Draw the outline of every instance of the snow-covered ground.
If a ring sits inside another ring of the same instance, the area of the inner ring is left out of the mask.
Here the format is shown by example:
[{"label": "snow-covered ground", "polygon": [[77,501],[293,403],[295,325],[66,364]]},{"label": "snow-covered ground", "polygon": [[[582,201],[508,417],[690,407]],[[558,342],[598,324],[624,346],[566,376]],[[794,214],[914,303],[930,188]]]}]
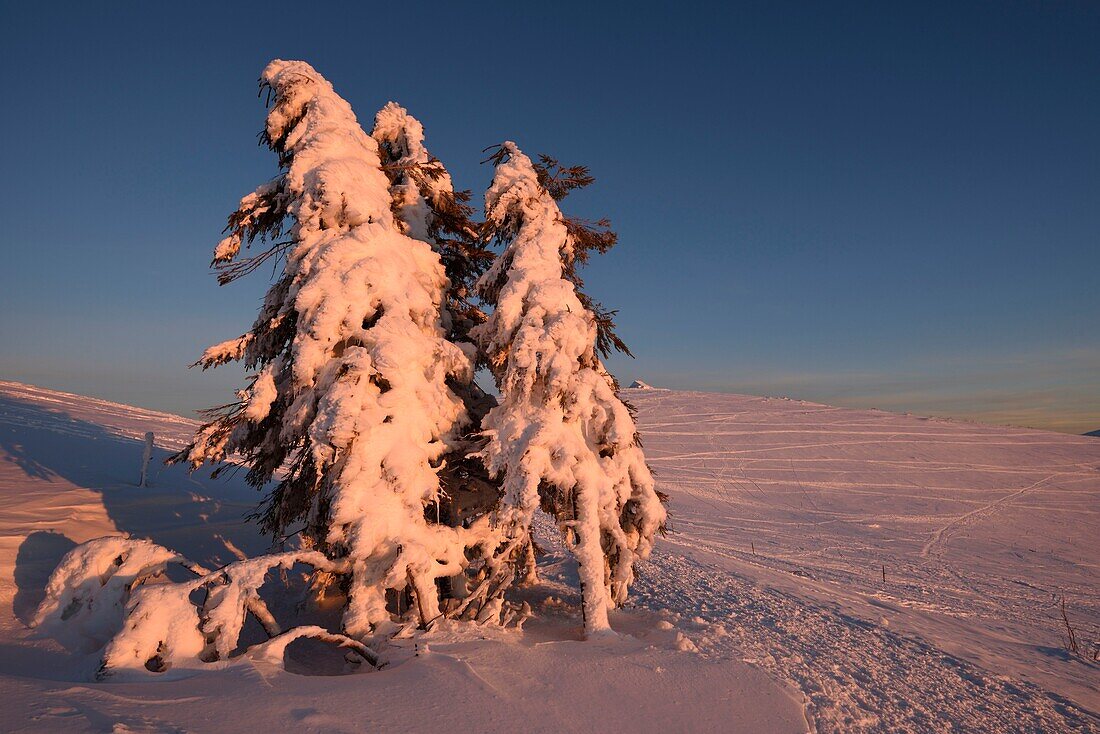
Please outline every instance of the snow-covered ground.
[{"label": "snow-covered ground", "polygon": [[640,605],[698,611],[697,646],[710,657],[745,655],[781,679],[794,681],[807,698],[808,712],[821,730],[848,730],[862,726],[884,731],[935,730],[956,725],[967,731],[1038,731],[1095,730],[1100,724],[1100,666],[1065,654],[1057,601],[1064,595],[1071,620],[1090,644],[1100,642],[1100,444],[1093,438],[831,407],[782,399],[659,391],[629,391],[640,416],[639,427],[661,487],[673,496],[674,531],[639,588]]},{"label": "snow-covered ground", "polygon": [[12,383],[0,385],[0,729],[15,731],[239,731],[275,727],[307,731],[422,730],[448,720],[469,731],[807,731],[1100,731],[1100,666],[1063,650],[1060,598],[1084,645],[1100,642],[1100,439],[828,407],[795,401],[650,389],[623,391],[638,409],[639,427],[660,488],[671,495],[672,531],[642,568],[630,608],[611,616],[620,638],[581,643],[574,570],[546,532],[545,586],[528,592],[537,614],[522,633],[486,631],[483,639],[457,640],[443,633],[425,649],[396,649],[386,670],[337,677],[284,672],[258,659],[174,680],[92,683],[94,664],[26,628],[52,568],[74,543],[119,531],[147,537],[211,566],[263,551],[268,545],[243,519],[259,498],[238,479],[218,480],[155,464],[151,488],[137,488],[144,431],[156,433],[158,459],[182,445],[196,424],[178,417]]}]

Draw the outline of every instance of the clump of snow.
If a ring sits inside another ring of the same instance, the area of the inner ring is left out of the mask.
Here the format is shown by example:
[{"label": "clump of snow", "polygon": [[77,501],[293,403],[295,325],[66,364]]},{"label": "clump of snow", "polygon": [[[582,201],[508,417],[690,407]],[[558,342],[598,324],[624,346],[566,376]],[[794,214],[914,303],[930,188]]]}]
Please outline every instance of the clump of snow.
[{"label": "clump of snow", "polygon": [[239,254],[241,246],[241,237],[236,234],[227,237],[220,241],[215,249],[212,264],[226,263],[231,261]]},{"label": "clump of snow", "polygon": [[175,562],[197,569],[191,562],[174,552],[144,539],[133,539],[122,536],[111,536],[92,540],[77,546],[67,553],[50,576],[45,595],[32,621],[32,625],[82,651],[90,651],[100,648],[121,629],[127,601],[132,590],[161,575],[169,563]]},{"label": "clump of snow", "polygon": [[679,632],[676,635],[676,646],[678,650],[685,652],[697,652],[698,650],[697,646],[693,643],[691,639]]},{"label": "clump of snow", "polygon": [[253,334],[249,333],[211,346],[206,349],[196,364],[202,366],[204,370],[211,367],[216,367],[229,362],[240,360],[244,355],[253,338]]},{"label": "clump of snow", "polygon": [[259,374],[247,394],[247,400],[243,415],[248,421],[259,422],[268,416],[272,404],[277,397],[277,390],[270,365]]},{"label": "clump of snow", "polygon": [[281,201],[283,178],[279,177],[262,185],[251,193],[242,198],[231,224],[233,231],[219,242],[215,249],[212,266],[224,265],[232,261],[239,255],[242,244],[247,240],[250,244],[254,237],[250,233],[264,226],[265,219],[270,217]]}]

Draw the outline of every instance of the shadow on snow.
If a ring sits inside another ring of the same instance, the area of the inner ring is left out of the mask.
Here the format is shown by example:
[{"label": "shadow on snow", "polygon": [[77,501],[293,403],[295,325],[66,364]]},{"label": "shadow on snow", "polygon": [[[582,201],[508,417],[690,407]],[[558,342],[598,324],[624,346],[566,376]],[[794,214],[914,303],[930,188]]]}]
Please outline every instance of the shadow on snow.
[{"label": "shadow on snow", "polygon": [[[150,539],[208,567],[218,567],[238,558],[235,548],[251,556],[268,548],[270,544],[246,518],[262,496],[238,476],[226,475],[214,481],[206,470],[189,475],[185,466],[164,466],[163,461],[171,452],[155,447],[148,487],[137,487],[144,442],[115,434],[105,427],[8,396],[0,396],[0,450],[35,484],[60,480],[97,492],[109,517],[119,531]],[[12,611],[21,622],[28,623],[42,597],[50,573],[75,542],[59,532],[36,531],[25,537],[18,550],[14,578],[17,589]]]}]

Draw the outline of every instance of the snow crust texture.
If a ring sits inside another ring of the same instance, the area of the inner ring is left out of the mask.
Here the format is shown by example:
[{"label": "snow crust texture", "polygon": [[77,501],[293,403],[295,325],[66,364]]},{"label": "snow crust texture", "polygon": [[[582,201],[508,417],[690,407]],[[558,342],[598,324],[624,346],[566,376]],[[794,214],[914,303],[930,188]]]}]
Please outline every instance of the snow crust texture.
[{"label": "snow crust texture", "polygon": [[677,622],[707,658],[739,655],[793,684],[805,697],[808,718],[818,731],[925,732],[933,731],[1092,732],[1100,730],[1100,667],[1089,655],[1069,655],[1059,610],[1063,597],[1078,635],[1100,642],[1099,518],[1092,510],[1100,500],[1100,449],[1087,438],[1028,430],[837,408],[794,400],[660,390],[626,390],[627,398],[639,409],[639,428],[663,489],[672,496],[673,529],[634,591],[642,607],[678,609]]}]

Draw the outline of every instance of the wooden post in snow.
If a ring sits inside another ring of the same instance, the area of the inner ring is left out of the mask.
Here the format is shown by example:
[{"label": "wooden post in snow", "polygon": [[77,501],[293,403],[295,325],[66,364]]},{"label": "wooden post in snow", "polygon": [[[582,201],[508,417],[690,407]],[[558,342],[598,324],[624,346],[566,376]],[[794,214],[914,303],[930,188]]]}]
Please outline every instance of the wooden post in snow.
[{"label": "wooden post in snow", "polygon": [[145,442],[142,460],[142,465],[139,486],[143,488],[147,486],[148,469],[152,456],[153,450],[154,436],[154,432],[146,432],[145,437]]}]

